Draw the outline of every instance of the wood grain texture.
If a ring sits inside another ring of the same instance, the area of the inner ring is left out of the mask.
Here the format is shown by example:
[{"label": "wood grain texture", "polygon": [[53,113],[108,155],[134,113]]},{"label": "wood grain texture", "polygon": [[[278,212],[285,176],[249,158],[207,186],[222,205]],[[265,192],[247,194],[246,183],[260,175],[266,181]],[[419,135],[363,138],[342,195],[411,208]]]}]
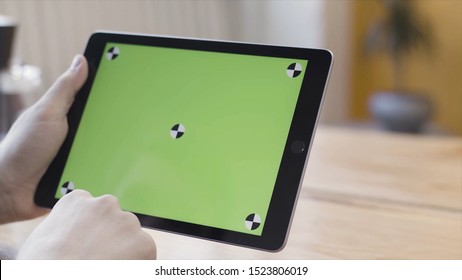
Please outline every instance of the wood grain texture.
[{"label": "wood grain texture", "polygon": [[[286,247],[282,252],[272,253],[222,244],[153,230],[147,230],[157,241],[159,259],[462,259],[462,137],[447,137],[443,138],[405,135],[379,132],[326,127],[319,127],[317,134]],[[36,220],[0,226],[0,241],[17,248],[41,218]]]},{"label": "wood grain texture", "polygon": [[438,137],[401,134],[391,134],[383,132],[361,130],[337,129],[322,127],[316,136],[305,178],[304,184],[323,192],[332,192],[338,195],[351,196],[358,198],[386,201],[390,203],[414,205],[416,207],[427,207],[451,211],[462,211],[462,139],[458,137]]}]

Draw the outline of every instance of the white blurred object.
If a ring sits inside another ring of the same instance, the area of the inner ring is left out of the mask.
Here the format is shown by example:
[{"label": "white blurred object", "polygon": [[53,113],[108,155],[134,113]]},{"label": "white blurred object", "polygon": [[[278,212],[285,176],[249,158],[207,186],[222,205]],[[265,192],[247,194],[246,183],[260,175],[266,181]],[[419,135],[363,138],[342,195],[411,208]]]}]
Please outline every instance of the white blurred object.
[{"label": "white blurred object", "polygon": [[34,102],[38,93],[41,88],[41,71],[37,66],[22,64],[13,64],[10,69],[6,69],[0,72],[0,138],[5,134],[6,134],[13,123],[22,111]]}]

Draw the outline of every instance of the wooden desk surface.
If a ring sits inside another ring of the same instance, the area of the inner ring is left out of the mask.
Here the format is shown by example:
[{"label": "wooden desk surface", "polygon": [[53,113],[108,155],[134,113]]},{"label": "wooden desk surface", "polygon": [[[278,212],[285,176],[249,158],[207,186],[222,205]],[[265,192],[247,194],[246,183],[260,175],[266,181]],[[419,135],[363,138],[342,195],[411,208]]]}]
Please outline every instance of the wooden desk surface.
[{"label": "wooden desk surface", "polygon": [[[462,137],[430,137],[328,127],[320,127],[316,136],[288,241],[285,249],[278,253],[269,253],[151,230],[147,230],[157,241],[159,259],[462,259]],[[0,239],[14,247],[19,246],[40,219],[0,226]]]}]

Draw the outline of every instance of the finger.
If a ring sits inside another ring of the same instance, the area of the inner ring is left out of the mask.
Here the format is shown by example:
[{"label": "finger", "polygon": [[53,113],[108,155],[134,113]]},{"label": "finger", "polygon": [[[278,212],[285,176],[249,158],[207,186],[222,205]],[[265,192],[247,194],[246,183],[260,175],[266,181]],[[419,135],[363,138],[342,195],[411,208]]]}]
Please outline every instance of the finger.
[{"label": "finger", "polygon": [[92,196],[88,191],[80,189],[76,189],[63,196],[58,202],[62,200],[72,200],[83,199],[92,198]]},{"label": "finger", "polygon": [[147,260],[153,260],[157,259],[157,246],[152,236],[148,233],[142,230],[141,229],[141,234],[143,235],[145,247],[145,252],[144,259]]},{"label": "finger", "polygon": [[88,65],[86,60],[84,56],[80,55],[76,55],[73,60],[70,67],[60,76],[48,91],[43,97],[41,101],[53,107],[60,108],[67,113],[74,100],[75,95],[82,86],[87,79],[88,71]]}]

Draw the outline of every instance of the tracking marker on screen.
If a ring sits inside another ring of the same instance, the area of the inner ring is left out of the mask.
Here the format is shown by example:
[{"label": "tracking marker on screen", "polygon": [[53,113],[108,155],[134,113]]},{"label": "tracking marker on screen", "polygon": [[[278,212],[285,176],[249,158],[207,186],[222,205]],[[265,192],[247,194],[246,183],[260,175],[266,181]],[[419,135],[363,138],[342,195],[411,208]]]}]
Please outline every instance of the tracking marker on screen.
[{"label": "tracking marker on screen", "polygon": [[294,78],[298,76],[302,73],[302,68],[301,64],[297,63],[293,63],[289,65],[286,71],[287,75],[291,78]]},{"label": "tracking marker on screen", "polygon": [[183,136],[185,132],[185,126],[181,124],[176,124],[171,128],[170,133],[170,134],[173,139],[177,139]]},{"label": "tracking marker on screen", "polygon": [[247,229],[251,230],[255,230],[259,227],[261,223],[261,219],[259,215],[254,213],[248,215],[245,220],[245,225]]},{"label": "tracking marker on screen", "polygon": [[115,59],[119,56],[120,52],[120,51],[118,47],[112,47],[107,51],[106,56],[106,58],[111,61]]},{"label": "tracking marker on screen", "polygon": [[61,189],[61,193],[63,196],[71,192],[75,189],[74,183],[69,181],[67,182],[66,182],[62,185]]}]

